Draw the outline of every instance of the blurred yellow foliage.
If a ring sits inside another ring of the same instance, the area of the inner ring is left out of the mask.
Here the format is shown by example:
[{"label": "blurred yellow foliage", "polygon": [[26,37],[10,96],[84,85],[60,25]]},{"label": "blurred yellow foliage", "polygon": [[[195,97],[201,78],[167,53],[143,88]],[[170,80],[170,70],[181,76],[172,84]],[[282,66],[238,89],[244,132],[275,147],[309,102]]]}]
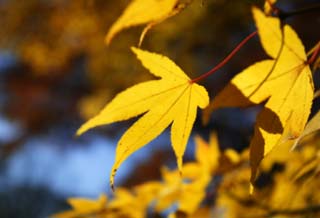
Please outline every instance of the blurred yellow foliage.
[{"label": "blurred yellow foliage", "polygon": [[[312,144],[302,146],[288,154],[287,149],[291,146],[276,147],[262,162],[260,169],[261,173],[257,180],[255,192],[251,195],[249,194],[250,178],[250,171],[248,149],[240,153],[230,149],[220,151],[215,134],[212,134],[209,144],[197,135],[196,140],[196,161],[184,164],[181,176],[178,170],[170,170],[165,167],[161,170],[162,180],[146,182],[131,189],[119,188],[115,190],[114,197],[107,202],[104,196],[97,201],[69,199],[69,202],[74,210],[52,215],[58,218],[77,218],[81,214],[81,218],[98,217],[107,217],[118,218],[122,217],[135,218],[147,217],[146,211],[151,211],[155,214],[162,214],[166,211],[170,211],[167,217],[174,218],[184,217],[193,218],[205,218],[216,217],[225,218],[294,217],[301,215],[309,215],[316,218],[320,213],[320,197],[316,191],[320,184],[319,173],[305,174],[309,171],[317,172],[320,160],[319,149]],[[317,164],[309,164],[317,159]],[[80,204],[82,209],[76,209]],[[211,154],[208,149],[215,152]],[[209,185],[216,182],[215,186]],[[176,204],[176,209],[171,207]],[[215,198],[215,204],[211,203]]]}]

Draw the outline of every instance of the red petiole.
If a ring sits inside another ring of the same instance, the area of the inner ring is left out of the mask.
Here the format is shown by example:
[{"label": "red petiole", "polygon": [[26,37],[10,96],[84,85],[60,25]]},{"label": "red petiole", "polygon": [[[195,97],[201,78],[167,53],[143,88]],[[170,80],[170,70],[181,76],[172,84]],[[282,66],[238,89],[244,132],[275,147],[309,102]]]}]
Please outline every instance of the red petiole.
[{"label": "red petiole", "polygon": [[257,30],[249,35],[242,41],[241,41],[231,53],[217,65],[209,71],[202,75],[194,79],[190,80],[190,83],[195,83],[205,78],[206,78],[214,73],[226,64],[241,48],[244,44],[245,44],[252,38],[256,35],[257,35]]},{"label": "red petiole", "polygon": [[309,64],[309,65],[313,63],[319,54],[320,52],[320,45],[319,43],[316,49],[315,49],[312,55],[308,61],[307,60],[307,64]]}]

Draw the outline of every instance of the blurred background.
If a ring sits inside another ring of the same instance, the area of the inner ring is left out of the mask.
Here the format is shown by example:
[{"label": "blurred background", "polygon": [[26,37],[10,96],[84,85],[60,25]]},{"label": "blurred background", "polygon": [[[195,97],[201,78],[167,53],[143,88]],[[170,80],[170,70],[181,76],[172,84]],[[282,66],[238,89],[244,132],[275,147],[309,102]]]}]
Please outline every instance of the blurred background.
[{"label": "blurred background", "polygon": [[[79,0],[75,1],[57,0],[0,0],[0,206],[0,218],[43,218],[67,208],[65,199],[69,197],[97,197],[101,193],[111,194],[108,181],[109,174],[114,158],[114,154],[117,141],[133,120],[94,129],[78,138],[74,136],[77,129],[83,122],[94,115],[119,92],[130,86],[153,78],[140,64],[129,49],[131,45],[136,45],[143,27],[130,28],[118,34],[108,48],[104,43],[104,37],[112,24],[119,16],[130,0]],[[141,48],[169,56],[192,78],[204,73],[217,64],[245,37],[255,29],[250,10],[252,5],[263,6],[263,0],[194,0],[192,4],[179,14],[163,22],[147,33]],[[159,178],[160,166],[165,165],[175,168],[175,161],[167,131],[149,145],[137,152],[124,163],[119,170],[116,179],[116,185],[129,187],[153,179]],[[230,147],[241,150],[248,145],[251,136],[256,115],[261,107],[258,106],[246,109],[227,109],[214,112],[207,127],[201,124],[201,117],[198,117],[193,133],[208,138],[210,131],[216,131],[223,149]],[[256,37],[242,48],[236,56],[224,67],[208,79],[200,82],[209,90],[212,99],[235,74],[256,61],[267,58]],[[319,28],[320,21],[319,10],[290,18],[286,21],[293,26],[304,43],[307,51],[313,47],[319,39]],[[318,3],[317,0],[279,0],[278,7],[289,11]],[[185,162],[193,158],[193,142],[192,137],[185,158]],[[316,88],[320,76],[316,73]]]}]

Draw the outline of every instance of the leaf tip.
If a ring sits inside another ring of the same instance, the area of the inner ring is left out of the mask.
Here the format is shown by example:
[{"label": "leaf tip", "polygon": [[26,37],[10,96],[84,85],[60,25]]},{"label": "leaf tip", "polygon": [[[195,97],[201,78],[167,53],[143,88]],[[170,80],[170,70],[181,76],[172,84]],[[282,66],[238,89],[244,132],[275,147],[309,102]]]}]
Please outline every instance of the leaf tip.
[{"label": "leaf tip", "polygon": [[88,124],[88,122],[87,122],[82,125],[80,127],[76,132],[75,136],[78,137],[80,136],[91,128]]},{"label": "leaf tip", "polygon": [[251,8],[251,11],[255,20],[264,18],[265,16],[265,15],[258,7],[254,6]]},{"label": "leaf tip", "polygon": [[129,47],[131,48],[132,52],[136,54],[137,55],[139,49],[134,46]]},{"label": "leaf tip", "polygon": [[108,47],[109,46],[114,37],[118,32],[119,31],[116,23],[114,23],[110,28],[106,36],[105,37],[105,43]]},{"label": "leaf tip", "polygon": [[109,34],[107,34],[104,41],[107,46],[109,46],[111,42],[112,38],[112,36],[111,38]]},{"label": "leaf tip", "polygon": [[249,192],[250,195],[253,195],[254,189],[254,185],[253,187],[252,183],[250,183]]},{"label": "leaf tip", "polygon": [[83,134],[89,130],[97,126],[101,125],[101,120],[100,122],[101,117],[98,115],[90,119],[86,122],[80,126],[80,127],[76,132],[76,136],[79,136]]},{"label": "leaf tip", "polygon": [[76,137],[78,137],[82,135],[85,131],[82,126],[76,131],[75,136]]}]

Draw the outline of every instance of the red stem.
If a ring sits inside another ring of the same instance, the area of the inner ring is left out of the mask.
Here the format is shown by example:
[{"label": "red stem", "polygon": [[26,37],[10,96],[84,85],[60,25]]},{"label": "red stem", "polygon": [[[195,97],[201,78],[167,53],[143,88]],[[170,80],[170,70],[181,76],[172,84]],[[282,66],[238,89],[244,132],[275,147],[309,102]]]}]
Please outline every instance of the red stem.
[{"label": "red stem", "polygon": [[238,44],[234,50],[232,50],[232,52],[217,65],[209,71],[202,75],[196,78],[191,80],[190,83],[195,83],[205,78],[206,78],[214,73],[226,64],[240,49],[244,44],[257,34],[257,30],[249,35],[242,41]]},{"label": "red stem", "polygon": [[308,59],[307,64],[309,64],[309,65],[313,63],[318,55],[319,55],[320,49],[320,45],[318,45],[318,46],[314,52],[313,53],[309,60]]}]

